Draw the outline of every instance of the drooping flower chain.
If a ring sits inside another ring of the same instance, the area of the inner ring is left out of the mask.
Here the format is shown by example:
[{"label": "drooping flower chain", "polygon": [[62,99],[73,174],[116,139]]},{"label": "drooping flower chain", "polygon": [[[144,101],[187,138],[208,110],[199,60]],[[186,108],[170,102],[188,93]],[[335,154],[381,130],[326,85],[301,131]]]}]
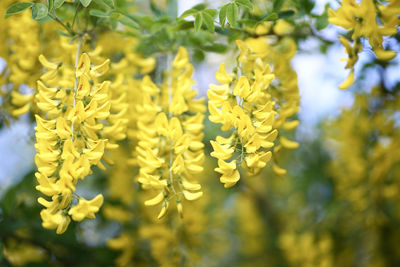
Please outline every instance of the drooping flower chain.
[{"label": "drooping flower chain", "polygon": [[185,48],[181,47],[172,64],[172,70],[167,73],[161,88],[155,85],[148,76],[144,77],[142,84],[142,103],[137,106],[138,118],[138,132],[137,161],[140,168],[138,179],[144,189],[151,189],[155,191],[155,197],[145,202],[146,206],[153,206],[162,203],[162,208],[157,218],[161,218],[166,214],[172,198],[176,198],[177,208],[182,217],[182,203],[183,197],[187,200],[195,200],[202,196],[201,186],[192,177],[204,171],[202,165],[204,158],[202,139],[204,135],[202,132],[205,107],[203,99],[199,100],[194,99],[196,92],[190,88],[194,82],[191,78],[194,69],[189,62],[188,54]]},{"label": "drooping flower chain", "polygon": [[37,83],[38,88],[36,98],[39,109],[43,112],[43,116],[36,115],[36,146],[37,154],[34,159],[38,169],[36,175],[39,185],[35,188],[52,199],[49,201],[42,197],[37,200],[45,207],[41,212],[44,228],[55,229],[58,234],[65,232],[71,220],[80,221],[85,218],[94,218],[103,201],[101,193],[91,200],[86,200],[79,196],[77,204],[73,204],[77,182],[92,172],[90,167],[95,165],[104,168],[100,161],[104,154],[104,150],[108,140],[104,136],[105,128],[103,124],[110,114],[110,110],[109,81],[99,82],[98,78],[108,71],[109,59],[98,66],[91,66],[90,57],[84,52],[80,57],[75,69],[65,64],[56,64],[48,61],[42,54],[38,59],[47,70]]}]

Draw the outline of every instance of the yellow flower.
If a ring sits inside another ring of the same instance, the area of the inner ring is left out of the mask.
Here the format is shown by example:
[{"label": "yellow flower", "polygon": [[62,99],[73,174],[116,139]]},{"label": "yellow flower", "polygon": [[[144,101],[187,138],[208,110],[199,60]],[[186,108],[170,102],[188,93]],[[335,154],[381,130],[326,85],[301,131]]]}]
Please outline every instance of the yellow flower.
[{"label": "yellow flower", "polygon": [[[51,75],[43,75],[38,83],[38,91],[36,95],[37,106],[43,111],[43,117],[36,115],[37,126],[35,147],[38,152],[34,159],[38,169],[36,176],[39,183],[36,189],[53,199],[48,201],[41,197],[38,201],[46,208],[41,212],[44,227],[51,229],[57,228],[57,233],[61,234],[66,230],[71,216],[73,220],[80,221],[86,217],[92,219],[104,200],[100,194],[93,200],[88,201],[81,198],[76,206],[72,205],[73,194],[76,190],[77,179],[84,179],[91,171],[91,166],[95,165],[104,168],[101,162],[109,139],[118,140],[126,135],[118,129],[122,123],[115,117],[108,121],[112,104],[109,93],[110,82],[106,81],[100,83],[98,79],[108,68],[109,60],[105,61],[97,67],[92,67],[89,55],[85,53],[80,56],[76,69],[72,71],[69,64],[54,64],[41,55],[40,60],[44,67],[48,69]],[[74,84],[74,91],[68,91],[57,84]],[[118,137],[111,138],[114,132]],[[118,111],[118,100],[115,104]]]},{"label": "yellow flower", "polygon": [[217,123],[222,123],[222,130],[227,131],[233,131],[233,135],[227,139],[218,136],[216,141],[210,141],[213,148],[212,156],[218,159],[218,167],[214,170],[221,174],[220,180],[226,187],[230,187],[236,184],[240,178],[238,167],[242,164],[249,174],[253,174],[259,171],[259,169],[265,166],[270,157],[265,156],[268,149],[273,147],[277,131],[274,127],[276,111],[273,108],[274,103],[271,99],[269,84],[273,81],[274,76],[270,71],[268,64],[264,64],[261,58],[257,57],[252,54],[249,46],[245,43],[237,41],[240,50],[239,63],[241,68],[242,76],[227,75],[224,65],[221,65],[216,77],[223,84],[219,86],[211,84],[208,93],[209,99],[210,121]]},{"label": "yellow flower", "polygon": [[64,214],[60,211],[56,213],[52,213],[45,209],[46,210],[42,210],[40,214],[43,222],[42,221],[42,225],[44,228],[51,229],[56,229],[56,234],[61,234],[65,232],[71,220],[69,216]]},{"label": "yellow flower", "polygon": [[77,221],[81,221],[85,218],[95,219],[95,214],[99,209],[103,202],[103,196],[101,195],[97,195],[96,197],[91,200],[86,200],[82,198],[80,198],[78,204],[74,206],[70,209],[68,213],[72,218],[73,220]]},{"label": "yellow flower", "polygon": [[162,218],[166,215],[169,208],[171,199],[175,197],[179,213],[183,211],[181,200],[181,196],[190,201],[198,199],[202,196],[201,185],[192,180],[193,174],[200,174],[203,170],[202,165],[204,158],[202,139],[204,101],[194,99],[196,92],[190,88],[194,82],[191,78],[194,69],[189,62],[188,54],[185,48],[180,47],[178,53],[173,61],[171,70],[167,71],[163,84],[160,88],[152,82],[148,76],[144,77],[141,84],[142,100],[137,106],[138,118],[137,126],[138,130],[138,145],[136,149],[137,161],[140,168],[138,178],[144,189],[156,191],[152,198],[145,201],[146,206],[162,205],[158,218]]},{"label": "yellow flower", "polygon": [[129,233],[122,233],[120,236],[110,239],[107,242],[107,246],[113,250],[120,250],[122,251],[121,256],[120,254],[116,260],[116,262],[117,266],[128,266],[134,254],[134,241]]},{"label": "yellow flower", "polygon": [[362,38],[368,39],[370,44],[379,60],[392,60],[396,55],[396,51],[386,50],[383,49],[383,40],[385,36],[390,36],[397,33],[397,28],[400,24],[400,19],[396,18],[399,11],[397,1],[391,1],[387,4],[382,2],[376,2],[372,0],[363,0],[358,3],[354,0],[343,0],[340,7],[335,11],[329,8],[329,22],[342,27],[353,32],[351,38],[354,43],[353,47],[345,37],[339,37],[340,42],[345,46],[348,57],[346,67],[351,69],[350,76],[338,87],[341,89],[346,89],[354,83],[354,66],[358,60],[358,55],[363,49]]},{"label": "yellow flower", "polygon": [[227,188],[234,186],[239,180],[240,179],[240,175],[237,169],[237,164],[236,160],[234,160],[228,163],[223,160],[219,159],[218,162],[218,168],[215,168],[215,171],[221,174],[220,180],[222,184],[223,183],[224,183],[224,187]]}]

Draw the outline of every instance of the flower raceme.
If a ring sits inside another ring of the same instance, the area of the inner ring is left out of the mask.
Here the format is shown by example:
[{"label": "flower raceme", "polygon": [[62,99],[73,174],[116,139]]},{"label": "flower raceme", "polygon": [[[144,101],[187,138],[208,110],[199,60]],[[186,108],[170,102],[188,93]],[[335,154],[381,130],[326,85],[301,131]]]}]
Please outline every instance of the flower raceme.
[{"label": "flower raceme", "polygon": [[202,132],[205,107],[203,99],[194,99],[196,92],[190,88],[194,82],[191,78],[194,69],[189,62],[188,54],[185,48],[181,46],[172,64],[172,69],[166,72],[165,78],[160,88],[153,83],[149,76],[144,77],[141,85],[142,101],[137,107],[138,121],[138,131],[137,135],[138,143],[136,151],[138,164],[140,168],[138,178],[144,189],[152,189],[156,195],[145,202],[145,206],[153,206],[162,203],[162,207],[158,216],[159,220],[166,214],[172,198],[176,198],[178,212],[182,217],[182,202],[183,198],[190,201],[198,199],[202,196],[201,185],[192,179],[193,175],[197,175],[203,171],[202,165],[204,158],[202,139],[204,135]]},{"label": "flower raceme", "polygon": [[[248,66],[251,67],[258,58],[261,58],[263,62],[267,62],[273,67],[273,71],[275,78],[268,90],[275,103],[275,107],[276,115],[273,128],[277,129],[279,133],[274,145],[272,157],[274,163],[272,167],[273,172],[279,176],[285,175],[287,171],[278,165],[281,157],[281,151],[295,149],[300,145],[296,142],[284,136],[295,129],[298,126],[299,122],[295,117],[299,110],[300,98],[299,89],[297,85],[297,75],[291,66],[291,59],[295,56],[297,49],[296,43],[292,40],[288,38],[284,38],[277,40],[267,37],[261,37],[257,38],[248,38],[244,42],[238,41],[241,53],[238,60],[242,63],[244,67]],[[245,68],[246,72],[251,74],[252,68]]]},{"label": "flower raceme", "polygon": [[[240,177],[238,168],[241,166],[246,169],[249,174],[256,174],[264,168],[271,158],[272,154],[271,150],[274,146],[274,141],[278,134],[278,130],[274,126],[275,118],[277,113],[274,107],[275,103],[269,94],[268,89],[275,76],[271,71],[269,65],[264,63],[260,57],[254,60],[248,60],[245,51],[242,51],[238,58],[241,63],[241,77],[237,74],[233,75],[226,72],[224,63],[220,65],[216,78],[222,85],[211,85],[208,94],[209,100],[208,104],[210,113],[209,119],[213,122],[222,124],[221,130],[232,132],[228,138],[217,136],[216,140],[211,142],[214,151],[210,155],[218,159],[218,167],[214,170],[221,174],[220,180],[226,188],[231,187],[239,181]],[[240,49],[248,48],[242,43],[238,43]]]},{"label": "flower raceme", "polygon": [[[351,40],[342,36],[338,38],[345,48],[348,55],[347,63],[345,69],[351,69],[349,76],[339,87],[341,89],[346,89],[354,83],[354,66],[358,60],[358,53],[363,50],[362,38],[367,38],[376,56],[380,60],[391,60],[396,56],[396,52],[388,49],[384,49],[383,44],[383,37],[397,34],[397,28],[400,24],[400,20],[398,16],[400,13],[400,1],[392,0],[385,4],[378,1],[368,0],[362,0],[359,4],[354,0],[344,0],[340,8],[335,11],[331,9],[329,11],[329,22],[342,27],[347,30],[352,31]],[[354,42],[352,45],[350,41]]]},{"label": "flower raceme", "polygon": [[104,168],[101,162],[108,140],[104,137],[112,125],[105,125],[110,115],[111,102],[109,93],[110,81],[99,82],[99,77],[106,73],[108,69],[109,59],[97,66],[92,66],[88,54],[84,53],[80,55],[75,70],[67,64],[58,64],[50,62],[42,55],[38,58],[47,71],[37,83],[37,91],[36,98],[37,104],[43,115],[36,115],[36,142],[35,147],[37,151],[35,160],[38,170],[36,174],[39,185],[35,188],[52,199],[50,201],[40,197],[37,201],[45,207],[41,212],[44,228],[55,229],[58,234],[65,232],[71,220],[80,221],[86,218],[94,218],[103,201],[103,195],[98,195],[90,201],[79,196],[77,205],[73,205],[77,181],[91,173],[91,166],[95,165]]},{"label": "flower raceme", "polygon": [[[40,25],[32,19],[31,14],[24,12],[11,17],[2,21],[0,28],[0,57],[6,61],[6,67],[0,71],[0,94],[3,99],[10,99],[11,101],[3,101],[1,105],[13,117],[17,117],[30,111],[32,107],[33,94],[30,89],[34,87],[39,75],[39,63],[37,59],[40,53],[41,48],[40,37]],[[5,17],[3,13],[13,1],[5,0],[0,3],[0,16]],[[24,89],[21,85],[25,85]]]}]

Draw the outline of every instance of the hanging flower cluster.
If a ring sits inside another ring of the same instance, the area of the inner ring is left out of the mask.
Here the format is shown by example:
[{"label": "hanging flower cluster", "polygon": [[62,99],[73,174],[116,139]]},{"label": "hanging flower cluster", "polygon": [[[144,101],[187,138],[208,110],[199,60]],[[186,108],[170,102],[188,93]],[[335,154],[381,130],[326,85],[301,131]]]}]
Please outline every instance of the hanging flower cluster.
[{"label": "hanging flower cluster", "polygon": [[400,24],[400,19],[398,16],[400,13],[400,2],[395,0],[386,1],[389,3],[383,3],[379,1],[367,0],[362,0],[359,4],[354,0],[344,0],[340,8],[335,11],[331,9],[329,11],[329,22],[342,27],[349,31],[351,34],[350,40],[342,35],[339,39],[345,48],[348,55],[347,63],[345,68],[351,70],[348,78],[338,87],[341,89],[346,89],[354,83],[354,67],[358,59],[358,54],[362,51],[363,47],[362,38],[368,39],[370,46],[379,60],[391,60],[396,56],[396,52],[388,49],[384,49],[383,44],[383,37],[390,36],[397,34],[397,28]]},{"label": "hanging flower cluster", "polygon": [[272,155],[271,148],[274,147],[274,141],[278,134],[278,130],[273,127],[276,114],[274,107],[275,103],[272,99],[269,90],[271,82],[275,79],[275,75],[271,71],[269,65],[264,63],[261,58],[254,58],[245,44],[239,41],[237,41],[241,53],[238,59],[240,66],[241,76],[236,73],[232,75],[226,73],[224,64],[221,64],[220,68],[215,77],[222,85],[211,85],[208,93],[209,101],[210,121],[223,124],[221,128],[224,131],[231,131],[231,135],[227,138],[218,136],[216,141],[211,141],[214,150],[210,155],[218,159],[218,166],[215,170],[222,174],[220,181],[227,187],[231,187],[239,181],[240,177],[238,168],[241,164],[250,174],[257,174],[260,170],[266,166]]},{"label": "hanging flower cluster", "polygon": [[280,176],[286,175],[287,171],[279,165],[281,151],[297,149],[299,144],[286,136],[292,132],[299,125],[299,121],[295,117],[299,111],[300,99],[298,84],[297,73],[291,66],[291,59],[295,56],[297,49],[296,43],[291,38],[283,38],[279,40],[275,40],[272,38],[249,38],[245,42],[251,52],[253,58],[261,57],[263,61],[268,62],[273,66],[273,71],[275,79],[271,87],[270,93],[275,102],[277,115],[275,121],[274,126],[279,132],[273,152],[273,159],[274,163],[272,167],[273,172]]},{"label": "hanging flower cluster", "polygon": [[[110,119],[118,119],[120,124],[116,127],[120,130],[117,137],[114,132],[106,138],[113,138],[119,141],[127,137],[133,150],[137,142],[137,120],[136,107],[140,100],[140,85],[141,81],[140,76],[147,74],[153,71],[155,67],[155,61],[154,57],[143,58],[140,54],[134,52],[133,49],[137,42],[134,38],[125,38],[117,34],[111,35],[111,38],[109,33],[101,35],[97,43],[101,50],[101,54],[107,55],[110,58],[116,57],[122,51],[124,56],[119,61],[111,62],[110,69],[107,74],[109,78],[114,80],[110,86],[111,98],[112,102]],[[118,117],[113,116],[114,110],[118,113]],[[131,159],[129,163],[135,164],[135,159]],[[110,162],[115,161],[111,155]]]},{"label": "hanging flower cluster", "polygon": [[36,97],[37,105],[43,113],[42,117],[36,114],[36,142],[35,147],[38,153],[34,159],[38,169],[36,175],[39,185],[35,188],[52,199],[49,201],[41,197],[37,200],[45,207],[41,212],[44,228],[55,229],[58,234],[65,232],[71,220],[80,221],[86,218],[94,218],[103,201],[103,195],[98,195],[90,201],[79,196],[77,205],[72,205],[78,179],[84,179],[91,171],[91,166],[96,165],[103,169],[104,167],[100,161],[104,154],[104,150],[108,141],[105,136],[116,129],[114,125],[104,126],[104,121],[110,117],[110,108],[111,104],[109,92],[110,82],[106,81],[100,83],[98,79],[108,71],[109,59],[97,66],[91,66],[89,55],[84,52],[76,62],[76,68],[72,68],[68,63],[52,63],[42,55],[38,58],[47,71],[37,83],[37,92]]},{"label": "hanging flower cluster", "polygon": [[194,69],[189,62],[188,54],[185,48],[180,47],[177,55],[172,64],[172,70],[166,73],[161,89],[152,82],[149,76],[144,77],[141,85],[142,101],[137,107],[138,129],[137,137],[138,141],[137,151],[137,161],[140,168],[138,178],[144,189],[152,189],[157,192],[154,198],[146,201],[144,205],[153,206],[162,203],[162,208],[157,218],[162,218],[167,212],[171,199],[175,197],[178,210],[182,217],[182,196],[188,200],[196,200],[202,196],[201,185],[193,180],[192,176],[201,173],[203,169],[202,165],[204,158],[202,139],[204,135],[202,132],[205,107],[203,99],[195,100],[196,92],[190,88],[194,82],[191,78]]},{"label": "hanging flower cluster", "polygon": [[[0,41],[4,44],[6,43],[10,45],[1,45],[0,51],[0,55],[6,62],[6,67],[2,69],[2,74],[0,71],[0,94],[3,99],[10,99],[10,101],[3,101],[4,108],[11,117],[17,117],[28,112],[31,108],[34,95],[32,89],[35,85],[35,83],[39,76],[39,63],[37,59],[41,50],[39,37],[40,25],[32,19],[30,14],[26,12],[11,17],[7,20],[3,20],[0,27]],[[9,6],[11,1],[3,1],[0,5],[0,10],[5,10]],[[4,15],[1,11],[0,15],[3,19]]]}]

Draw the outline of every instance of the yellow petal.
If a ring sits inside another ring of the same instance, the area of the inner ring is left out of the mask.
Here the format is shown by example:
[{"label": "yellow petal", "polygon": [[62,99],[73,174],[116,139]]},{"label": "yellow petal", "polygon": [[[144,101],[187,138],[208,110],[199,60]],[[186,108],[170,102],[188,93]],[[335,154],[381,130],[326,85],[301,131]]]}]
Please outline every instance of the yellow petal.
[{"label": "yellow petal", "polygon": [[157,218],[160,219],[162,219],[166,214],[169,206],[169,202],[163,202],[162,208]]},{"label": "yellow petal", "polygon": [[352,70],[346,80],[339,85],[339,88],[343,90],[349,88],[354,82],[354,70]]},{"label": "yellow petal", "polygon": [[144,205],[147,206],[153,206],[158,204],[162,201],[164,200],[164,195],[162,190],[159,194],[158,194],[153,198],[146,201],[145,201]]},{"label": "yellow petal", "polygon": [[103,75],[109,70],[109,66],[110,60],[108,59],[101,64],[92,68],[92,71],[91,69],[90,74],[94,77],[99,77]]},{"label": "yellow petal", "polygon": [[393,59],[396,55],[396,52],[391,50],[377,49],[374,51],[378,59],[385,61]]},{"label": "yellow petal", "polygon": [[275,163],[272,167],[273,170],[275,174],[280,175],[278,176],[282,176],[286,175],[287,171],[285,169],[281,168],[276,164]]},{"label": "yellow petal", "polygon": [[280,142],[283,147],[289,149],[297,149],[299,147],[299,143],[296,142],[288,139],[283,136],[280,137]]},{"label": "yellow petal", "polygon": [[49,70],[56,70],[58,68],[59,64],[54,64],[56,63],[49,62],[45,56],[41,54],[39,57],[39,60],[40,62],[43,66],[44,67]]},{"label": "yellow petal", "polygon": [[78,65],[76,71],[76,77],[80,77],[82,74],[87,73],[89,72],[90,66],[90,60],[89,56],[85,53],[83,53],[80,57],[78,63]]},{"label": "yellow petal", "polygon": [[202,196],[203,194],[203,192],[197,192],[193,193],[189,191],[185,190],[183,190],[184,197],[188,200],[191,201],[196,200]]}]

